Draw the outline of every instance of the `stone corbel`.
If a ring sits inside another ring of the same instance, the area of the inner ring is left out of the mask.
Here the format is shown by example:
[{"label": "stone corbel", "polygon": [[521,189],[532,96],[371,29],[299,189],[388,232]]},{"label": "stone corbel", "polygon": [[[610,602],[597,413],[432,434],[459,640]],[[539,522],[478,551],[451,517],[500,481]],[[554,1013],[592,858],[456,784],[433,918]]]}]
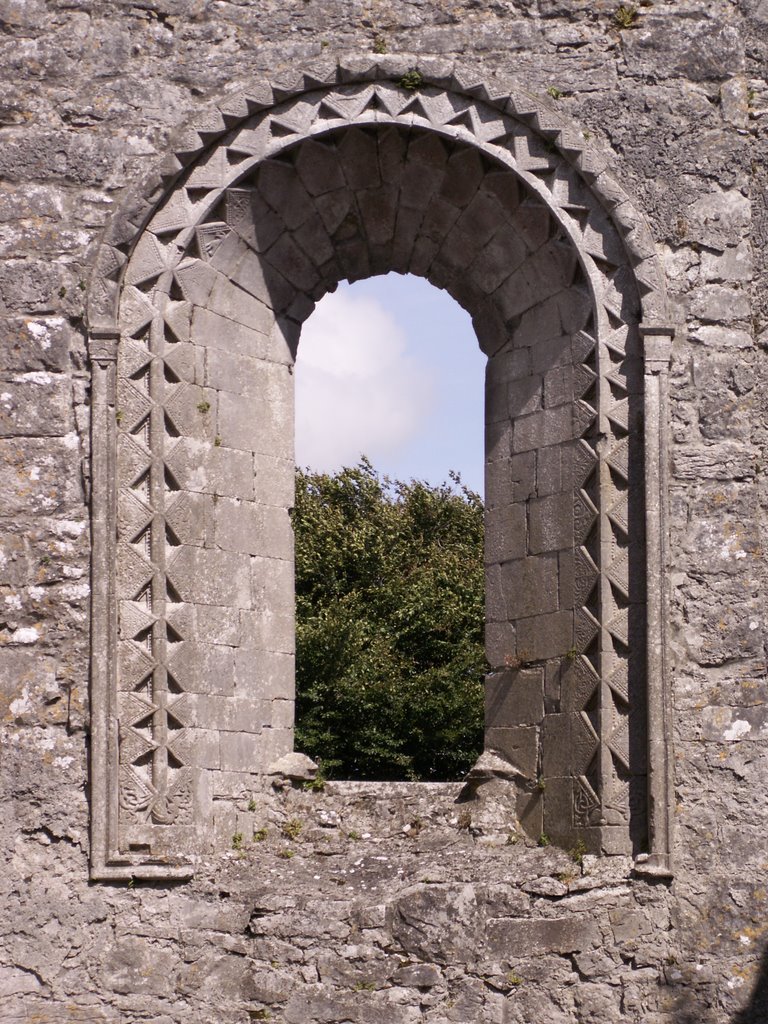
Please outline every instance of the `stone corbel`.
[{"label": "stone corbel", "polygon": [[671,703],[668,675],[667,633],[668,611],[667,585],[669,420],[669,370],[675,327],[668,325],[639,325],[643,340],[644,370],[645,512],[647,572],[647,655],[648,753],[648,817],[649,851],[636,859],[636,872],[663,878],[672,878],[673,754]]}]

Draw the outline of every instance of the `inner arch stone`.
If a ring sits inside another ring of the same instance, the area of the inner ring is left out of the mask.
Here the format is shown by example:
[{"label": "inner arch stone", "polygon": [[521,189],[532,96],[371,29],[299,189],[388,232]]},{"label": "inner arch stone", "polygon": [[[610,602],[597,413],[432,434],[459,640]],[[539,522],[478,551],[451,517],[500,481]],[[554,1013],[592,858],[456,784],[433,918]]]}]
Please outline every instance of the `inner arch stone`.
[{"label": "inner arch stone", "polygon": [[[225,846],[234,829],[223,808],[292,747],[294,681],[293,554],[289,516],[294,478],[292,369],[302,326],[318,299],[340,282],[393,271],[416,274],[447,290],[471,315],[480,347],[488,357],[486,397],[486,644],[489,663],[486,744],[519,779],[518,812],[530,833],[613,853],[643,844],[643,813],[629,817],[630,798],[645,791],[639,693],[642,645],[629,642],[642,617],[629,540],[642,516],[628,498],[635,454],[630,428],[633,364],[621,313],[624,292],[606,309],[594,294],[595,263],[589,266],[540,196],[510,169],[465,142],[416,127],[374,125],[333,130],[279,150],[218,190],[200,187],[206,168],[196,169],[152,219],[128,266],[121,307],[118,498],[119,700],[128,711],[121,736],[120,831],[123,844],[177,850],[181,834],[200,840],[195,821],[209,822],[206,843]],[[180,209],[188,221],[190,208],[200,210],[196,228],[180,230]],[[579,210],[579,188],[568,181],[570,203]],[[237,170],[237,142],[226,151],[226,161]]]}]

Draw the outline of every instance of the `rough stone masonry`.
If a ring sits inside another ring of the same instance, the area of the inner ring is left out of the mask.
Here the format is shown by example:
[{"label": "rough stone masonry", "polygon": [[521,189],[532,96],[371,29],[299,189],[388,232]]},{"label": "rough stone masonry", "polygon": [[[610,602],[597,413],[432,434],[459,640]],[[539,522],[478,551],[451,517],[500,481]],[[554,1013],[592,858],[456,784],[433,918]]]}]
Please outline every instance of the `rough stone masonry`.
[{"label": "rough stone masonry", "polygon": [[[2,485],[0,676],[3,896],[0,918],[0,1022],[383,1024],[757,1023],[768,1019],[768,784],[763,540],[766,431],[768,4],[763,0],[627,3],[575,0],[281,0],[0,0],[0,469]],[[304,319],[335,284],[391,271],[416,274],[447,291],[470,313],[486,364],[486,642],[488,658],[486,750],[465,783],[319,783],[293,744],[292,370]]]}]

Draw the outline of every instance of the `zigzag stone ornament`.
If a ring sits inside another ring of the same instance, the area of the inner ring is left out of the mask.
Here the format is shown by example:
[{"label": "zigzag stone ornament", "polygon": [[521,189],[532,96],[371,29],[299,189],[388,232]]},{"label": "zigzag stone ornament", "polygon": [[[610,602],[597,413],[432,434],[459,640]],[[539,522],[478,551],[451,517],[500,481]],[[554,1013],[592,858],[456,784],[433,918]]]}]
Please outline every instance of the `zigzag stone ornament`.
[{"label": "zigzag stone ornament", "polygon": [[639,324],[659,322],[665,302],[655,250],[644,223],[572,129],[531,97],[425,68],[417,91],[399,84],[406,67],[387,60],[321,65],[231,99],[182,136],[167,171],[109,229],[97,261],[90,310],[94,372],[94,556],[98,581],[94,611],[93,877],[189,877],[193,855],[226,845],[232,832],[228,810],[273,760],[292,749],[293,653],[293,562],[288,512],[293,478],[293,366],[303,321],[336,283],[393,271],[417,274],[449,292],[470,314],[487,363],[487,651],[490,668],[486,745],[512,762],[524,780],[517,809],[528,831],[604,853],[643,853],[654,870],[668,870],[667,789],[657,785],[649,818],[646,793],[670,747],[666,719],[647,715],[648,696],[664,692],[664,666],[647,642],[645,509],[652,503],[657,573],[664,573],[657,476],[650,491],[643,461],[643,360]]}]

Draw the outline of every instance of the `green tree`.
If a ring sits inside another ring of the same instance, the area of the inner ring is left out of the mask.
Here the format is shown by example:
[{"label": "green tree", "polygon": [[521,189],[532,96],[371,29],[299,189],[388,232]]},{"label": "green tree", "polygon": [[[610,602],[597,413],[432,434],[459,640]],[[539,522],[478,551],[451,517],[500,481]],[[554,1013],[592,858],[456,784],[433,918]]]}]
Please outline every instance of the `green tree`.
[{"label": "green tree", "polygon": [[381,478],[366,459],[333,475],[297,470],[293,519],[296,546],[297,748],[320,760],[327,775],[346,778],[443,780],[461,777],[472,765],[482,747],[483,701],[482,680],[486,667],[483,644],[483,507],[481,498],[451,475],[458,492],[450,485],[431,486],[415,480],[408,483]]}]

